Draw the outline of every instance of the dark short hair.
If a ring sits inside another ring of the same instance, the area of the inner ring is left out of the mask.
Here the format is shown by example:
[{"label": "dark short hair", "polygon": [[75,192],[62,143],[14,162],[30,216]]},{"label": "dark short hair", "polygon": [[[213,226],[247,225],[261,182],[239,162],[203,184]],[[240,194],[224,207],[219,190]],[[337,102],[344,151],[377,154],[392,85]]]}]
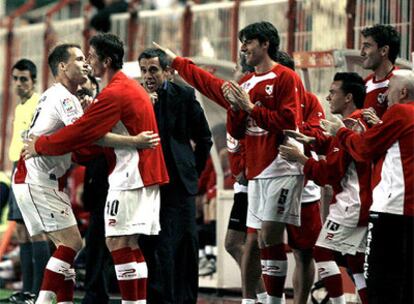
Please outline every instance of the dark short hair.
[{"label": "dark short hair", "polygon": [[400,35],[395,28],[389,25],[376,24],[375,26],[364,28],[361,32],[362,36],[367,37],[372,37],[375,42],[377,43],[378,47],[382,47],[388,44],[389,48],[389,52],[388,57],[390,61],[394,64],[396,59],[400,52],[400,44],[401,40]]},{"label": "dark short hair", "polygon": [[366,93],[365,85],[364,81],[360,75],[356,73],[352,72],[337,72],[334,77],[334,81],[340,81],[342,82],[341,86],[341,90],[346,94],[352,94],[355,106],[359,109],[363,107]]},{"label": "dark short hair", "polygon": [[90,39],[90,44],[95,50],[97,54],[100,61],[102,61],[106,58],[111,58],[111,68],[115,70],[122,69],[123,63],[124,52],[123,43],[118,36],[108,33],[101,33],[94,36]]},{"label": "dark short hair", "polygon": [[165,52],[159,49],[155,48],[147,48],[149,49],[145,49],[139,56],[138,59],[138,63],[139,63],[141,59],[147,59],[156,58],[158,57],[161,68],[164,70],[170,65],[170,63]]},{"label": "dark short hair", "polygon": [[27,59],[20,59],[13,65],[12,70],[16,69],[20,71],[24,71],[28,70],[30,74],[32,80],[35,81],[37,77],[37,70],[36,66],[31,60]]},{"label": "dark short hair", "polygon": [[70,54],[68,50],[71,48],[76,48],[81,49],[81,48],[78,44],[74,44],[64,43],[66,44],[61,44],[55,47],[49,55],[48,58],[48,64],[51,70],[53,76],[57,76],[58,72],[58,66],[60,62],[65,62],[66,64],[70,57]]},{"label": "dark short hair", "polygon": [[276,55],[276,62],[277,62],[282,65],[289,68],[294,71],[295,70],[295,66],[293,58],[286,52],[282,51],[278,51]]},{"label": "dark short hair", "polygon": [[241,42],[245,39],[249,40],[254,39],[258,39],[259,43],[269,42],[269,46],[268,53],[270,57],[274,60],[276,60],[275,55],[279,49],[280,41],[279,35],[277,30],[271,23],[266,21],[261,22],[253,23],[246,26],[246,27],[239,31],[238,37]]}]

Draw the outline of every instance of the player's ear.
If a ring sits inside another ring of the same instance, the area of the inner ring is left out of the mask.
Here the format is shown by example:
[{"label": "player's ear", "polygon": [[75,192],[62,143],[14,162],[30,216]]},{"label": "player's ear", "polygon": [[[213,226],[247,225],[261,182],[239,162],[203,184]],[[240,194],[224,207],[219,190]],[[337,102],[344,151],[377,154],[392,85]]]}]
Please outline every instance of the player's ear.
[{"label": "player's ear", "polygon": [[110,68],[111,67],[112,59],[110,57],[106,57],[103,62],[103,63],[106,68]]}]

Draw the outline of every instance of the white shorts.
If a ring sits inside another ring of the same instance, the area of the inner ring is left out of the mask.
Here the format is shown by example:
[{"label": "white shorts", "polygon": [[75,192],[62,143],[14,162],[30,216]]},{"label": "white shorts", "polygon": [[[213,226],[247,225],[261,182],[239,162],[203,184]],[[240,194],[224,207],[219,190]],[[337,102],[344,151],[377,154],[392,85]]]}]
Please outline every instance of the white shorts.
[{"label": "white shorts", "polygon": [[26,226],[30,235],[33,236],[43,232],[55,232],[78,224],[77,223],[71,207],[70,200],[67,194],[61,191],[54,189],[31,184],[14,184],[12,185],[16,200],[20,209]]},{"label": "white shorts", "polygon": [[322,228],[316,243],[317,246],[326,248],[342,253],[343,255],[347,254],[354,255],[358,252],[364,253],[365,252],[367,236],[367,227],[346,227],[327,219]]},{"label": "white shorts", "polygon": [[160,230],[159,214],[160,210],[160,192],[158,184],[153,186],[130,190],[109,190],[108,193],[105,209],[105,232],[107,237],[139,234],[152,235],[157,235]]},{"label": "white shorts", "polygon": [[262,221],[267,221],[280,222],[300,226],[300,203],[303,186],[303,175],[293,175],[291,176],[283,176],[275,178],[251,180],[249,180],[248,187],[248,202],[247,227],[257,229],[261,229]]}]

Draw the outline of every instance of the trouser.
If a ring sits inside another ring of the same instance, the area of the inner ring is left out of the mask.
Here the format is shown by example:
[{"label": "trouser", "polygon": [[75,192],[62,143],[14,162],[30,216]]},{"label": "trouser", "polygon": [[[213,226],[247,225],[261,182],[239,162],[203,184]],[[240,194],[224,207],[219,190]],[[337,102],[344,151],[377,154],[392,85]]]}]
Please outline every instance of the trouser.
[{"label": "trouser", "polygon": [[413,241],[414,235],[414,218],[406,216],[382,213],[371,213],[369,220],[366,257],[364,268],[367,281],[369,304],[403,304],[414,303],[413,290],[414,283],[413,279],[414,267],[413,261],[414,259]]}]

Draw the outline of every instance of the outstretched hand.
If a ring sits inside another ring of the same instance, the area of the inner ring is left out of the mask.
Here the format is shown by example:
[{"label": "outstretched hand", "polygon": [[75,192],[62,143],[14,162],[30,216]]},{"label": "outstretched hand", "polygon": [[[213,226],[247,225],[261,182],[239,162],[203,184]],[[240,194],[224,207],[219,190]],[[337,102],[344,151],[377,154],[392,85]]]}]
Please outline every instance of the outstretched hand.
[{"label": "outstretched hand", "polygon": [[30,135],[30,137],[26,139],[23,140],[24,145],[23,146],[22,155],[25,160],[29,159],[38,155],[38,154],[35,149],[35,144],[37,140],[39,137],[34,135]]},{"label": "outstretched hand", "polygon": [[331,120],[322,119],[320,122],[321,127],[328,133],[333,136],[336,136],[336,134],[340,128],[345,127],[344,122],[343,124],[342,120],[335,116],[332,116]]},{"label": "outstretched hand", "polygon": [[160,143],[160,139],[158,134],[153,132],[154,131],[144,131],[133,137],[136,148],[141,149],[152,149],[156,148],[159,144]]},{"label": "outstretched hand", "polygon": [[164,51],[171,61],[173,61],[177,56],[176,54],[169,49],[164,47],[163,47],[155,42],[154,41],[152,42],[155,47],[163,51]]},{"label": "outstretched hand", "polygon": [[362,114],[363,118],[367,123],[371,125],[375,125],[381,122],[380,118],[377,115],[375,109],[374,109],[371,107],[362,110]]},{"label": "outstretched hand", "polygon": [[286,144],[284,145],[280,145],[279,148],[279,153],[282,158],[288,161],[298,162],[302,164],[305,164],[308,159],[308,158],[297,146],[290,144]]},{"label": "outstretched hand", "polygon": [[222,90],[223,94],[226,99],[232,106],[234,108],[243,110],[249,113],[251,112],[254,106],[254,104],[250,101],[250,97],[247,92],[242,89],[237,82],[233,81],[227,81],[229,82],[225,82],[222,86]]},{"label": "outstretched hand", "polygon": [[283,130],[283,132],[285,135],[290,137],[294,139],[303,144],[312,144],[316,141],[315,137],[308,136],[297,131],[291,130]]}]

